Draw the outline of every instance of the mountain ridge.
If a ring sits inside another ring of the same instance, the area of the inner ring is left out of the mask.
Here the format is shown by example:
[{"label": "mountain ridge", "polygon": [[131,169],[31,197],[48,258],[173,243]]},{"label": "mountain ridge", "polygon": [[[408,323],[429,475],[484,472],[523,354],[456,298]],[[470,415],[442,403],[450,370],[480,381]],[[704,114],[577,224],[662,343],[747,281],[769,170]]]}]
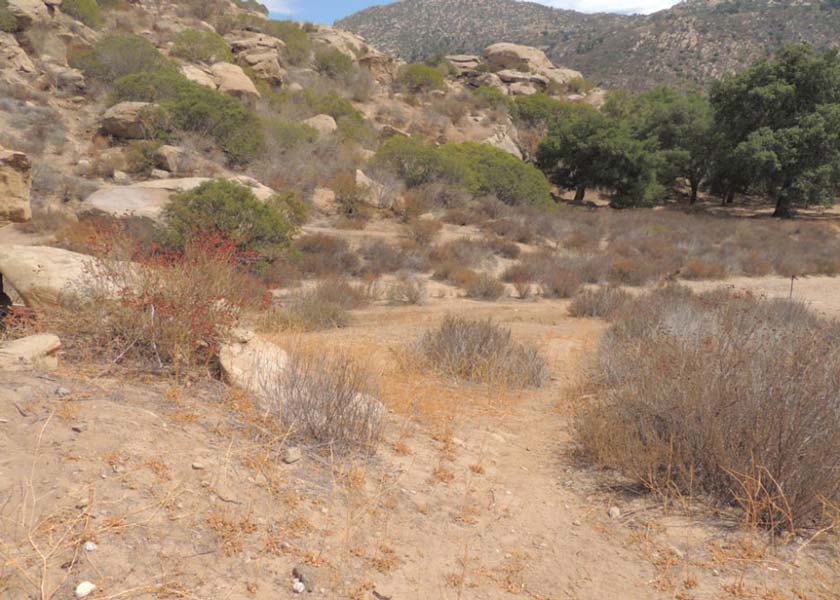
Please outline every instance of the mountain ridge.
[{"label": "mountain ridge", "polygon": [[663,84],[687,87],[702,85],[725,74],[742,69],[788,43],[807,42],[821,49],[840,47],[840,2],[834,1],[812,3],[794,0],[689,0],[650,15],[626,15],[607,13],[586,14],[529,2],[510,0],[403,0],[395,3],[368,8],[336,22],[336,26],[358,33],[379,47],[409,61],[416,61],[436,53],[478,53],[489,44],[500,41],[519,43],[543,49],[557,63],[580,71],[600,85],[640,90]]}]

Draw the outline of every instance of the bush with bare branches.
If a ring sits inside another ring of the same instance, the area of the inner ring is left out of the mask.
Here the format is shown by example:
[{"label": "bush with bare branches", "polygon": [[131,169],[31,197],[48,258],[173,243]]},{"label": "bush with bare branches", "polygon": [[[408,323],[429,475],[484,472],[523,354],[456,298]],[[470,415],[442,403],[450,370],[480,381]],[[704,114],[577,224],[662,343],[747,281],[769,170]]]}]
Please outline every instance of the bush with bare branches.
[{"label": "bush with bare branches", "polygon": [[840,325],[815,316],[804,305],[780,300],[763,300],[722,290],[697,297],[685,288],[669,287],[651,293],[633,302],[605,335],[591,369],[591,380],[599,399],[583,410],[577,425],[577,436],[586,457],[599,464],[612,467],[659,493],[709,497],[725,505],[742,506],[750,524],[772,528],[793,530],[819,524],[825,503],[840,502]]}]

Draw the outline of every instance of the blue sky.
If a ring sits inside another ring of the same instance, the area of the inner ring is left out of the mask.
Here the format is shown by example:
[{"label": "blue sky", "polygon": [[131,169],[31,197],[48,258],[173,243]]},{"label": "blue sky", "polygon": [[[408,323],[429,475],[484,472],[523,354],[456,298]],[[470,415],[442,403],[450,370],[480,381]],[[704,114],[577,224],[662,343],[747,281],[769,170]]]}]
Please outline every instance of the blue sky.
[{"label": "blue sky", "polygon": [[[276,18],[284,18],[330,24],[334,21],[364,8],[377,4],[390,3],[386,0],[262,0]],[[663,9],[675,4],[676,0],[534,0],[540,3],[561,8],[566,8],[586,12],[648,13]]]}]

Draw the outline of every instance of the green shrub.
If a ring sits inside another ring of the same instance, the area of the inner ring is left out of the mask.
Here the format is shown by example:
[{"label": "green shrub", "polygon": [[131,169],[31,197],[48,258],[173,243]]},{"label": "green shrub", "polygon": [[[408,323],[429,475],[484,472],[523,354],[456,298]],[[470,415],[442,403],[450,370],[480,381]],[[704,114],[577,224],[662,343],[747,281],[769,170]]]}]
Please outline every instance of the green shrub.
[{"label": "green shrub", "polygon": [[287,121],[280,119],[267,119],[264,123],[266,138],[284,149],[289,149],[294,148],[303,144],[312,143],[318,139],[318,132],[312,127],[302,123]]},{"label": "green shrub", "polygon": [[507,96],[498,88],[490,86],[481,86],[473,90],[473,94],[476,104],[482,107],[493,108],[498,108],[507,104],[508,100]]},{"label": "green shrub", "polygon": [[104,38],[98,42],[90,49],[73,56],[71,62],[72,66],[82,69],[88,77],[109,83],[125,76],[141,72],[154,73],[164,71],[176,73],[176,67],[149,42],[141,36],[130,34],[116,34]]},{"label": "green shrub", "polygon": [[562,110],[566,102],[553,98],[543,93],[539,93],[528,96],[519,96],[512,100],[512,113],[515,119],[519,122],[526,125],[533,126],[541,124],[548,124],[552,122]]},{"label": "green shrub", "polygon": [[403,66],[400,70],[397,75],[396,81],[399,86],[413,93],[426,92],[443,88],[445,83],[444,75],[436,68],[420,63]]},{"label": "green shrub", "polygon": [[459,144],[446,144],[438,150],[448,163],[459,164],[470,173],[464,183],[474,191],[481,194],[494,196],[508,205],[539,205],[546,206],[552,203],[549,183],[541,172],[533,166],[500,149],[485,144],[467,142]]},{"label": "green shrub", "polygon": [[317,71],[323,75],[335,79],[341,78],[351,74],[355,67],[352,59],[341,51],[328,47],[319,47],[315,52],[315,60],[314,65]]},{"label": "green shrub", "polygon": [[347,118],[359,121],[364,121],[360,112],[354,108],[351,102],[332,90],[326,93],[321,94],[311,89],[305,89],[304,94],[305,101],[314,114],[326,114],[332,116],[337,122],[343,118]]},{"label": "green shrub", "polygon": [[8,8],[8,4],[7,0],[0,0],[0,31],[11,33],[17,31],[18,27],[17,19],[14,14],[11,13]]},{"label": "green shrub", "polygon": [[165,225],[160,233],[161,241],[166,247],[181,250],[197,232],[214,232],[233,242],[245,261],[263,263],[278,259],[289,247],[297,227],[287,219],[274,201],[264,202],[257,199],[249,188],[229,180],[215,180],[206,182],[192,190],[176,194],[165,208],[163,213]]},{"label": "green shrub", "polygon": [[139,140],[130,142],[126,149],[125,154],[129,172],[148,176],[157,165],[157,152],[163,143],[158,141]]},{"label": "green shrub", "polygon": [[292,21],[280,21],[270,20],[263,25],[262,31],[267,34],[281,39],[286,45],[285,52],[289,62],[294,65],[302,65],[308,61],[313,49],[313,43],[308,33]]},{"label": "green shrub", "polygon": [[175,37],[172,55],[192,62],[214,63],[221,61],[231,61],[233,56],[228,44],[221,36],[213,32],[190,29],[181,32]]},{"label": "green shrub", "polygon": [[256,114],[235,98],[190,81],[178,72],[166,70],[151,73],[143,72],[125,76],[114,82],[113,93],[115,101],[127,100],[157,102],[169,115],[173,126],[179,129],[207,135],[216,141],[233,163],[242,164],[255,158],[263,143],[264,139],[260,122]]},{"label": "green shrub", "polygon": [[455,183],[463,181],[469,177],[467,170],[462,165],[446,161],[436,147],[426,144],[419,139],[400,136],[394,136],[381,145],[373,160],[375,166],[391,170],[410,187],[416,187],[442,179]]},{"label": "green shrub", "polygon": [[62,11],[89,26],[95,28],[100,27],[103,23],[103,19],[100,7],[96,0],[64,0],[61,6]]}]

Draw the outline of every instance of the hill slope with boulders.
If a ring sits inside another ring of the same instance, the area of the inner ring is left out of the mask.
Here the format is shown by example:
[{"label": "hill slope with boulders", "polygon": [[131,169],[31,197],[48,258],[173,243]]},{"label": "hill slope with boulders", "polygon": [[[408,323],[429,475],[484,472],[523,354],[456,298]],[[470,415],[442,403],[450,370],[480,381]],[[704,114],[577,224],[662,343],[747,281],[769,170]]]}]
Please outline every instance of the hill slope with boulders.
[{"label": "hill slope with boulders", "polygon": [[600,85],[640,90],[662,84],[686,86],[705,83],[724,74],[742,69],[788,43],[807,42],[820,49],[840,46],[840,9],[835,2],[800,2],[796,0],[691,0],[648,16],[603,14],[590,15],[512,0],[403,0],[392,4],[369,8],[339,21],[337,25],[363,35],[373,43],[408,60],[415,60],[437,53],[473,53],[496,41],[509,41],[544,49],[552,60],[583,72]]}]

